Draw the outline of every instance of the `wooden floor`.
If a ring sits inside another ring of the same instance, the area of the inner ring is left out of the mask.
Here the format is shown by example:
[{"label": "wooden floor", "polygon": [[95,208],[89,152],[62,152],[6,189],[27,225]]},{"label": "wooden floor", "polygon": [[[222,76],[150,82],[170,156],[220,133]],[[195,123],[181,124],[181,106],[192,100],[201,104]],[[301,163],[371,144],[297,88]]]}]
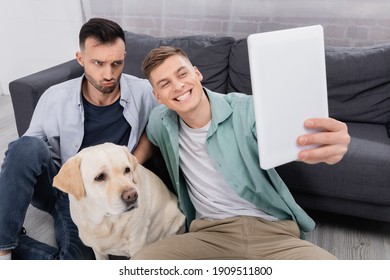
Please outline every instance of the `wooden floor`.
[{"label": "wooden floor", "polygon": [[[309,214],[313,217],[317,224],[316,229],[307,235],[307,239],[332,253],[340,259],[347,260],[390,260],[390,223],[385,223],[332,214],[309,211]],[[17,138],[16,128],[13,113],[12,105],[10,97],[4,95],[0,97],[0,163],[2,163],[4,157],[3,155],[9,142]],[[41,232],[43,240],[54,238],[51,236],[44,236],[48,227],[39,225],[39,219],[36,219],[36,223],[30,226],[36,227],[36,232]],[[41,220],[45,220],[44,215]]]}]

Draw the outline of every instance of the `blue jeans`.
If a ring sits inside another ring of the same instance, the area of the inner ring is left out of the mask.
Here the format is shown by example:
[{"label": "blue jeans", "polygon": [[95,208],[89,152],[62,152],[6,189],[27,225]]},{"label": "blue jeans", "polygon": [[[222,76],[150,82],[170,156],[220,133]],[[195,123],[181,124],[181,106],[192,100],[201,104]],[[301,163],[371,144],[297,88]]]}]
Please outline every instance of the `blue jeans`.
[{"label": "blue jeans", "polygon": [[[12,259],[95,259],[92,249],[84,245],[78,235],[78,230],[70,216],[68,195],[52,186],[52,181],[59,168],[54,164],[49,147],[43,140],[33,137],[22,137],[10,144],[5,156],[0,175],[0,250],[12,249]],[[20,233],[30,203],[39,209],[49,213],[53,217],[56,239],[58,249]]]}]

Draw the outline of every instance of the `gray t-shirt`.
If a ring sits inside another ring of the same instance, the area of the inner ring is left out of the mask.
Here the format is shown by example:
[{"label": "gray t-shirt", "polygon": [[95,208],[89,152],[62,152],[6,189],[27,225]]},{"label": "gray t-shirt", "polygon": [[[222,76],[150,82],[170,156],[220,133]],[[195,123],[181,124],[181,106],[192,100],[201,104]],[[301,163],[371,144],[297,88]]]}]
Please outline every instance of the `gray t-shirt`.
[{"label": "gray t-shirt", "polygon": [[242,198],[233,190],[221,175],[213,161],[207,153],[206,144],[207,134],[210,124],[209,122],[205,127],[197,129],[193,129],[189,127],[180,118],[179,144],[179,150],[180,166],[184,174],[187,185],[190,198],[196,210],[196,219],[203,219],[212,220],[223,219],[238,216],[253,216],[262,218],[271,221],[276,221],[278,219],[256,208],[256,206]]}]

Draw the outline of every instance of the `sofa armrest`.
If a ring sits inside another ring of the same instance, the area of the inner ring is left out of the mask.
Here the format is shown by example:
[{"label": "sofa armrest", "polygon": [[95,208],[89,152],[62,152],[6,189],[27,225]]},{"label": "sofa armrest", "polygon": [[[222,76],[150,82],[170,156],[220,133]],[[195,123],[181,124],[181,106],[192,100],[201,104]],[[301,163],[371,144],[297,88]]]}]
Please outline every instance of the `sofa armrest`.
[{"label": "sofa armrest", "polygon": [[13,81],[9,84],[9,88],[13,106],[15,118],[18,134],[19,136],[23,135],[28,128],[36,105],[40,97],[46,89],[53,85],[78,77],[83,73],[82,67],[78,64],[75,59],[30,75]]}]

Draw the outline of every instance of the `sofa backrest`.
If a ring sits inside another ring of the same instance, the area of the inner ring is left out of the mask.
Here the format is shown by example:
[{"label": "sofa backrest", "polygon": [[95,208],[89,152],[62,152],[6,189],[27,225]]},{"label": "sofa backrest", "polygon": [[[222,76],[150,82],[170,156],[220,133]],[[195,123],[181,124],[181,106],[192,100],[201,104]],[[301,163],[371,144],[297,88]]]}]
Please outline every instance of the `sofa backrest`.
[{"label": "sofa backrest", "polygon": [[328,86],[329,104],[330,115],[337,119],[344,121],[374,123],[384,124],[390,121],[390,43],[375,46],[354,48],[352,47],[330,47],[326,48],[327,86]]},{"label": "sofa backrest", "polygon": [[252,94],[251,80],[250,76],[249,61],[247,45],[247,39],[239,39],[233,44],[229,58],[229,75],[227,89],[228,92],[239,92],[247,94]]},{"label": "sofa backrest", "polygon": [[126,60],[124,72],[139,77],[144,78],[141,68],[142,61],[151,49],[164,45],[175,46],[183,49],[188,55],[194,66],[198,67],[204,77],[203,84],[208,88],[217,92],[226,93],[227,85],[229,58],[230,51],[235,39],[231,37],[211,36],[184,36],[159,38],[147,35],[133,33],[125,30],[126,42]]},{"label": "sofa backrest", "polygon": [[[390,43],[367,47],[326,47],[325,51],[328,95],[329,111],[330,116],[342,121],[385,124],[390,122]],[[247,45],[247,39],[236,40],[232,47],[229,60],[229,74],[227,90],[241,92],[248,94],[252,94]]]},{"label": "sofa backrest", "polygon": [[75,59],[52,67],[15,80],[9,83],[9,88],[13,106],[18,135],[22,136],[28,128],[36,105],[39,99],[46,89],[53,85],[78,77],[84,72],[82,68]]},{"label": "sofa backrest", "polygon": [[[384,124],[390,122],[390,43],[376,46],[354,48],[326,47],[326,59],[329,112],[331,117],[348,122],[360,122]],[[194,65],[198,67],[204,76],[203,84],[209,89],[223,93],[235,91],[248,94],[252,93],[251,86],[247,46],[246,39],[235,40],[231,37],[207,36],[187,36],[159,38],[125,31],[127,43],[126,49],[127,53],[124,72],[140,77],[144,77],[141,71],[141,62],[150,50],[161,45],[171,45],[183,48],[188,54]],[[81,75],[83,69],[73,60],[13,81],[9,85],[14,109],[16,122],[19,136],[23,134],[28,127],[36,104],[42,93],[50,86]]]}]

